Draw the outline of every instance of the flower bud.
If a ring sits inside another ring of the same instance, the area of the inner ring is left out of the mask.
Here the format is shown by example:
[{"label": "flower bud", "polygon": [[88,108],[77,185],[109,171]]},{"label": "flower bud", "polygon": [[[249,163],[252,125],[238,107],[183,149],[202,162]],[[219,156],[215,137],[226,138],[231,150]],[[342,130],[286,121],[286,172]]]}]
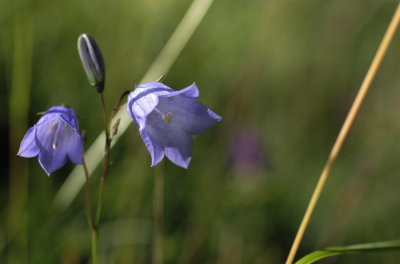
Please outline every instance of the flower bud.
[{"label": "flower bud", "polygon": [[98,92],[102,93],[104,89],[105,75],[105,70],[104,61],[100,49],[95,41],[90,35],[86,34],[81,34],[78,38],[78,43],[77,43],[79,55],[85,71],[88,77],[90,84],[95,87]]}]

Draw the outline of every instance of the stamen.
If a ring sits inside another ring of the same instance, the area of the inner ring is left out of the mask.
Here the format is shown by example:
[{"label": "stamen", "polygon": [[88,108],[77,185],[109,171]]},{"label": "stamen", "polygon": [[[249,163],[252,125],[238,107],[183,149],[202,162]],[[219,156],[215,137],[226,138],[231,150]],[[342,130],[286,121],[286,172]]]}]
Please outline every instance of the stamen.
[{"label": "stamen", "polygon": [[162,117],[164,121],[165,120],[167,123],[171,123],[172,115],[172,113],[170,112],[168,112],[167,115],[163,115]]},{"label": "stamen", "polygon": [[54,133],[57,131],[55,130],[53,122],[51,120],[50,125],[51,131]]},{"label": "stamen", "polygon": [[164,113],[160,111],[156,106],[154,109],[155,111],[163,116],[164,116]]},{"label": "stamen", "polygon": [[[53,147],[53,148],[55,151],[58,145],[58,140],[61,128],[62,123],[59,119],[57,129],[55,132],[55,134],[52,147]],[[55,128],[51,127],[53,128],[52,131],[54,131],[53,129]]]},{"label": "stamen", "polygon": [[165,114],[162,112],[156,107],[157,108],[154,108],[155,111],[161,115],[163,120],[164,120],[168,123],[171,123],[172,115],[172,114],[173,113],[169,112],[166,114]]}]

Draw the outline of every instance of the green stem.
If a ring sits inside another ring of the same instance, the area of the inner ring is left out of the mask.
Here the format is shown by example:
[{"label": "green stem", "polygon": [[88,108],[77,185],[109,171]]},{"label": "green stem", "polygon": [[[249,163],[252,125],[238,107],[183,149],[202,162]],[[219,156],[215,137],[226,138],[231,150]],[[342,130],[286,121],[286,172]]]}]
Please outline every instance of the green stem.
[{"label": "green stem", "polygon": [[98,227],[99,225],[101,215],[102,207],[102,198],[103,194],[105,177],[107,173],[108,169],[109,160],[109,156],[111,147],[111,140],[107,139],[106,142],[106,147],[104,159],[104,163],[102,175],[101,174],[99,189],[98,202],[95,225]]},{"label": "green stem", "polygon": [[[8,41],[12,44],[8,50],[4,49],[5,53],[12,63],[10,65],[11,81],[9,87],[5,87],[9,92],[9,100],[8,104],[9,110],[9,156],[9,178],[7,216],[7,222],[1,222],[7,225],[3,232],[7,232],[7,237],[9,244],[7,250],[7,257],[4,261],[11,264],[18,263],[27,263],[29,254],[29,230],[28,211],[29,172],[28,163],[15,155],[18,151],[19,143],[27,128],[28,123],[30,100],[32,69],[32,56],[34,48],[34,24],[32,10],[32,6],[27,0],[26,4],[17,9],[14,18],[9,26],[2,31],[5,40],[4,45]],[[6,48],[7,44],[2,47]]]},{"label": "green stem", "polygon": [[95,229],[93,230],[92,228],[92,264],[96,264],[98,263],[97,256],[97,230]]},{"label": "green stem", "polygon": [[100,98],[102,106],[104,122],[105,124],[106,141],[106,144],[108,140],[109,142],[109,124],[107,116],[106,108],[104,98],[103,93],[100,93]]},{"label": "green stem", "polygon": [[[109,123],[107,117],[106,108],[103,95],[101,92],[100,96],[103,112],[105,127],[105,133],[106,137],[105,144],[105,151],[103,169],[102,174],[100,180],[99,190],[98,201],[96,217],[95,225],[98,229],[99,227],[100,219],[101,215],[102,207],[104,184],[105,178],[108,170],[109,158],[111,147],[111,140],[109,130]],[[96,238],[97,240],[97,235]]]},{"label": "green stem", "polygon": [[118,99],[113,109],[110,117],[110,121],[108,129],[110,130],[111,122],[119,110],[125,97],[131,92],[130,90],[126,90]]},{"label": "green stem", "polygon": [[82,160],[86,182],[85,183],[86,203],[88,220],[88,221],[92,231],[92,264],[97,264],[97,229],[93,218],[90,200],[89,188],[88,173],[87,167],[84,158]]},{"label": "green stem", "polygon": [[87,211],[88,221],[90,226],[92,230],[95,229],[96,229],[96,227],[94,223],[91,206],[90,200],[89,187],[88,171],[87,168],[84,158],[82,158],[82,162],[84,170],[85,178],[85,184],[86,202]]},{"label": "green stem", "polygon": [[155,168],[154,189],[154,229],[153,260],[153,264],[163,264],[163,201],[164,183],[163,162]]},{"label": "green stem", "polygon": [[109,157],[110,150],[110,146],[108,144],[106,147],[106,151],[104,159],[104,163],[102,177],[101,175],[99,188],[98,203],[96,217],[96,223],[95,221],[96,226],[99,226],[100,219],[101,215],[102,207],[102,198],[103,194],[105,177],[108,169]]},{"label": "green stem", "polygon": [[103,167],[102,175],[101,175],[99,187],[98,202],[97,206],[96,219],[92,226],[92,247],[93,263],[97,263],[97,245],[98,235],[97,231],[100,225],[100,220],[101,216],[103,199],[104,185],[105,179],[108,169],[112,138],[110,136],[110,126],[111,122],[123,99],[129,92],[124,92],[118,101],[111,114],[110,120],[108,121],[106,108],[103,93],[100,94],[100,98],[102,106],[105,128],[105,134],[106,138],[105,143],[105,151]]},{"label": "green stem", "polygon": [[99,225],[102,208],[102,199],[104,187],[104,183],[106,175],[108,170],[110,150],[111,150],[111,143],[112,139],[110,136],[110,130],[111,122],[119,108],[123,99],[124,99],[126,95],[128,95],[130,91],[125,91],[121,96],[117,102],[111,113],[110,120],[108,120],[107,115],[106,108],[103,95],[101,92],[100,97],[100,98],[102,106],[105,126],[105,133],[106,137],[105,148],[105,154],[104,158],[103,171],[100,180],[99,191],[98,204],[96,216],[96,221],[95,223],[98,228]]},{"label": "green stem", "polygon": [[102,198],[103,194],[104,184],[105,177],[107,173],[109,161],[109,157],[111,146],[111,140],[109,134],[109,126],[107,118],[106,109],[103,95],[101,92],[100,97],[102,106],[105,125],[105,134],[106,134],[104,163],[103,170],[100,180],[98,199],[97,210],[96,215],[96,219],[94,222],[93,216],[91,210],[89,194],[88,180],[88,176],[89,176],[85,161],[83,159],[83,163],[86,180],[86,198],[87,202],[89,223],[91,227],[92,233],[92,264],[98,264],[97,254],[98,236],[98,231],[100,220],[102,205]]}]

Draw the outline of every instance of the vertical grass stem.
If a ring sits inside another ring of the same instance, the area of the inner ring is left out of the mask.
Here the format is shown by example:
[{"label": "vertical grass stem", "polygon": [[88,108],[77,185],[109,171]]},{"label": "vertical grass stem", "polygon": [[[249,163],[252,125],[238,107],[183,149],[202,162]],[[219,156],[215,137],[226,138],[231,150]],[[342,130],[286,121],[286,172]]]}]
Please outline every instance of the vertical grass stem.
[{"label": "vertical grass stem", "polygon": [[[32,70],[32,62],[34,47],[34,19],[28,2],[16,12],[12,27],[3,32],[4,40],[9,38],[12,43],[12,49],[8,55],[12,58],[11,70],[12,74],[9,90],[9,149],[10,153],[9,158],[9,177],[7,221],[8,254],[7,259],[7,263],[28,263],[29,248],[28,215],[29,202],[28,198],[29,184],[29,170],[27,162],[16,156],[18,149],[19,143],[27,128],[29,116]],[[7,32],[11,33],[7,37]]]},{"label": "vertical grass stem", "polygon": [[400,22],[400,3],[399,3],[391,21],[382,40],[364,79],[348,114],[331,151],[325,166],[321,174],[306,211],[301,223],[285,264],[289,264],[293,263],[294,258],[304,234],[312,214],[326,182],[331,168],[351,127],[370,86],[377,71],[391,42]]}]

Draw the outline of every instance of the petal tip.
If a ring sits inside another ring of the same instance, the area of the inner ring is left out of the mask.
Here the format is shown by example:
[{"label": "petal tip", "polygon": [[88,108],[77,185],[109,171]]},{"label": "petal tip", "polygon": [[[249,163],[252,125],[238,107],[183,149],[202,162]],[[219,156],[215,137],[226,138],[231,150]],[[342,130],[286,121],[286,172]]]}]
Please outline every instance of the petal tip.
[{"label": "petal tip", "polygon": [[156,161],[152,160],[151,168],[152,167],[153,167],[160,163],[161,159],[160,161]]},{"label": "petal tip", "polygon": [[216,121],[216,122],[220,122],[222,119],[222,117],[217,114],[210,109],[207,110],[208,115]]},{"label": "petal tip", "polygon": [[181,167],[185,169],[189,169],[188,168],[190,164],[191,158],[190,158],[185,161],[184,162]]},{"label": "petal tip", "polygon": [[189,165],[190,165],[191,157],[189,157],[183,160],[179,161],[174,160],[174,161],[170,159],[171,161],[172,162],[178,166],[185,169],[188,169]]}]

